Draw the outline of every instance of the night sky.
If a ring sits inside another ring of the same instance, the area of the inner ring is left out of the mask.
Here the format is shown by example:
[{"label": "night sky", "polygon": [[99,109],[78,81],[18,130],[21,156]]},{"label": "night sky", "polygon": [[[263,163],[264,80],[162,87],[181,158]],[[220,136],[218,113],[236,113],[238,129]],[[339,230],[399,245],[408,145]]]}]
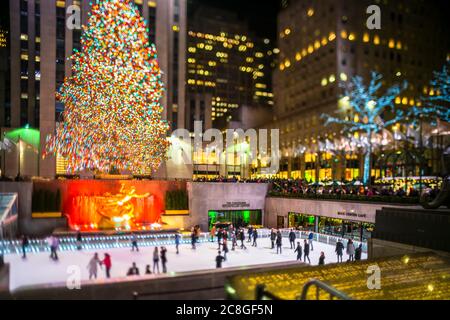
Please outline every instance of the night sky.
[{"label": "night sky", "polygon": [[229,10],[238,14],[240,18],[248,20],[250,30],[258,36],[269,38],[273,40],[276,38],[276,27],[277,15],[280,5],[280,0],[189,0],[189,6],[191,13],[200,5],[206,5]]}]

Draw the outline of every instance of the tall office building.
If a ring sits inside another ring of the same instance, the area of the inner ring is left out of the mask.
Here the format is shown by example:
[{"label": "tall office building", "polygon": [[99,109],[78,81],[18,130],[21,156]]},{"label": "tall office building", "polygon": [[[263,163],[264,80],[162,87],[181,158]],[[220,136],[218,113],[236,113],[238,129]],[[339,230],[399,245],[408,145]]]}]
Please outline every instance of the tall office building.
[{"label": "tall office building", "polygon": [[[323,113],[331,114],[339,110],[345,101],[340,100],[342,92],[339,85],[347,83],[355,75],[361,75],[367,80],[372,69],[384,75],[383,83],[386,87],[408,79],[409,86],[394,102],[406,108],[413,106],[421,94],[429,94],[430,89],[428,85],[434,70],[438,70],[444,64],[450,50],[446,18],[445,1],[439,1],[431,3],[419,0],[376,0],[372,1],[360,0],[292,0],[283,2],[283,7],[278,16],[278,46],[280,50],[278,66],[274,72],[275,120],[269,127],[280,128],[280,146],[282,150],[281,176],[314,180],[327,178],[350,179],[362,177],[361,158],[355,154],[346,154],[342,160],[325,152],[316,151],[304,152],[298,148],[313,146],[326,139],[333,140],[339,133],[332,127],[324,127],[324,120],[320,118]],[[375,3],[381,10],[381,29],[369,30],[366,23],[370,15],[366,13],[367,8]],[[435,21],[431,25],[424,21]]]},{"label": "tall office building", "polygon": [[[11,105],[1,104],[1,126],[17,128],[27,125],[40,129],[41,149],[44,145],[47,135],[54,132],[56,123],[65,107],[55,100],[56,91],[71,72],[71,56],[74,49],[80,49],[81,29],[68,29],[66,24],[67,18],[80,11],[82,25],[86,25],[90,8],[90,0],[9,0],[9,26],[10,90],[5,91],[10,97]],[[141,14],[149,24],[149,37],[156,45],[166,91],[162,101],[164,116],[171,124],[172,129],[184,124],[185,96],[186,0],[134,0]],[[53,177],[57,173],[65,173],[64,160],[51,157],[44,159],[38,156],[35,167],[25,175],[39,175],[45,177]],[[5,175],[16,176],[18,171],[16,161],[8,161]],[[4,39],[4,32],[0,32],[0,39]],[[0,78],[4,71],[0,64]]]},{"label": "tall office building", "polygon": [[271,80],[271,64],[273,60],[273,43],[268,39],[260,39],[252,34],[249,30],[247,22],[240,20],[236,14],[223,10],[205,6],[200,6],[189,15],[188,32],[187,65],[187,86],[186,127],[193,131],[194,120],[203,121],[204,127],[210,128],[215,120],[232,121],[233,111],[243,106],[273,105],[273,98]]}]

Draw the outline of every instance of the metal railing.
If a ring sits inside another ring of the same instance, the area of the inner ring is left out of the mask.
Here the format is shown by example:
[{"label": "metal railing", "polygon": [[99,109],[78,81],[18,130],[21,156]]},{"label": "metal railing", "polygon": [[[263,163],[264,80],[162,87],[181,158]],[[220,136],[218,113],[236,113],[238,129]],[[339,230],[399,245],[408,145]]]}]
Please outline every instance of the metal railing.
[{"label": "metal railing", "polygon": [[[297,298],[297,300],[308,300],[308,294],[310,289],[314,287],[316,288],[315,296],[316,300],[320,300],[320,292],[321,290],[328,294],[329,300],[333,300],[337,299],[344,300],[353,300],[342,292],[327,284],[321,281],[316,279],[312,279],[306,283],[303,287],[301,294]],[[255,300],[282,300],[281,298],[267,290],[264,284],[256,285],[255,292]]]},{"label": "metal railing", "polygon": [[322,290],[329,294],[329,300],[333,300],[336,298],[342,300],[350,300],[352,299],[345,294],[331,286],[321,281],[316,279],[313,279],[309,281],[304,285],[301,295],[297,298],[300,300],[307,300],[309,290],[313,287],[315,287],[316,291],[316,300],[320,300],[320,291]]}]

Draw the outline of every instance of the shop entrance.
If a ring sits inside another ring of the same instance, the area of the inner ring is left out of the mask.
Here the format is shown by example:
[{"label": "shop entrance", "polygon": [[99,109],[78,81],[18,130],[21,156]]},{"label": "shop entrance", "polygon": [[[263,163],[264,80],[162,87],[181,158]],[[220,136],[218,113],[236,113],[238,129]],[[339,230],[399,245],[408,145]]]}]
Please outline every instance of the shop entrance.
[{"label": "shop entrance", "polygon": [[208,211],[208,219],[209,231],[215,223],[227,224],[232,224],[236,227],[245,227],[249,225],[258,226],[262,225],[262,210],[243,210],[233,211],[213,210]]},{"label": "shop entrance", "polygon": [[327,234],[331,235],[345,238],[349,238],[361,241],[365,241],[370,238],[374,228],[374,224],[370,223],[357,222],[353,221],[324,217],[319,217],[319,233]]},{"label": "shop entrance", "polygon": [[288,227],[300,230],[315,231],[315,221],[316,217],[312,215],[302,214],[290,212],[288,215]]}]

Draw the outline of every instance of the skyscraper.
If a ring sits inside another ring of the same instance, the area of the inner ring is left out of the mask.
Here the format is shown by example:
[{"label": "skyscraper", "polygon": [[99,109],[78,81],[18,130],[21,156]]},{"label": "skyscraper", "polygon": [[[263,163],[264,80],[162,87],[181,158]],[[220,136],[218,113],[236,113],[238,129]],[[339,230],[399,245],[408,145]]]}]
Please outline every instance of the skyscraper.
[{"label": "skyscraper", "polygon": [[[371,1],[349,0],[338,1],[326,0],[313,1],[307,0],[285,1],[278,18],[278,46],[280,50],[278,66],[274,72],[275,122],[269,126],[280,129],[282,162],[280,175],[284,177],[301,178],[312,180],[330,178],[351,180],[362,176],[361,158],[354,154],[343,155],[344,159],[335,158],[327,152],[313,151],[305,152],[302,147],[308,148],[326,139],[331,140],[340,134],[335,128],[325,127],[321,114],[331,114],[338,111],[344,101],[340,101],[342,91],[339,87],[358,74],[367,80],[372,69],[384,75],[383,83],[385,88],[394,83],[408,80],[410,86],[394,101],[397,105],[408,108],[414,105],[420,95],[429,93],[428,84],[434,70],[438,70],[444,64],[450,50],[445,14],[445,2],[437,1],[429,4],[419,0],[409,1]],[[368,7],[374,4],[381,8],[381,30],[371,30],[365,25],[370,15],[366,13]],[[432,24],[427,24],[423,21],[436,21]]]}]

